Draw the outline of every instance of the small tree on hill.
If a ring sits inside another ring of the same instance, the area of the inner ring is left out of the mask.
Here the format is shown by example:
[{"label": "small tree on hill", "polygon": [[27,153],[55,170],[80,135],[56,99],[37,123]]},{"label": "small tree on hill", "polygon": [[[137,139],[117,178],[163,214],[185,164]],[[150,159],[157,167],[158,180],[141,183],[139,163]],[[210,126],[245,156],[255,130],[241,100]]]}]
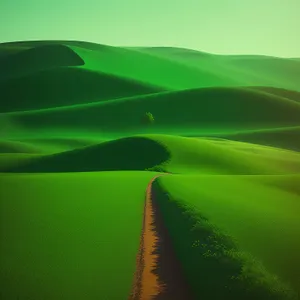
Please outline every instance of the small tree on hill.
[{"label": "small tree on hill", "polygon": [[143,118],[143,123],[146,124],[153,124],[155,120],[152,114],[153,113],[147,112],[146,113]]}]

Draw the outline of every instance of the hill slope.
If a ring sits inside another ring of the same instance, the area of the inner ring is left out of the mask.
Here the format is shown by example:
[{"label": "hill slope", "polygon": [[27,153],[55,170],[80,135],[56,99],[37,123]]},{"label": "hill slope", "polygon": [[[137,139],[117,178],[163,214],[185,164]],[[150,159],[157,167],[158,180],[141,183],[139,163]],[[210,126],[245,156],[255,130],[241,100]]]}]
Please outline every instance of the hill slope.
[{"label": "hill slope", "polygon": [[39,173],[56,172],[77,172],[131,170],[147,170],[162,171],[174,173],[233,174],[243,175],[250,174],[287,174],[300,172],[300,155],[296,152],[244,143],[234,142],[226,140],[214,140],[178,137],[165,135],[144,135],[114,140],[59,153],[46,155],[40,155],[23,165],[7,167],[4,171],[11,172],[35,172]]},{"label": "hill slope", "polygon": [[[283,126],[295,126],[300,125],[300,103],[273,95],[251,90],[238,88],[208,88],[204,89],[188,90],[177,92],[166,92],[153,95],[125,98],[113,101],[99,102],[86,105],[69,106],[61,108],[3,114],[3,129],[6,124],[11,124],[9,131],[13,134],[14,124],[22,128],[23,134],[32,130],[49,132],[74,130],[85,132],[92,131],[100,133],[114,133],[119,135],[138,133],[176,133],[207,132],[214,131],[218,133],[228,130],[236,131],[236,129],[245,130],[264,128],[277,128]],[[155,116],[155,123],[151,126],[141,124],[141,120],[147,110]]]},{"label": "hill slope", "polygon": [[69,67],[58,67],[36,72],[32,74],[16,78],[0,81],[0,92],[2,96],[6,98],[6,102],[1,102],[0,107],[0,112],[23,111],[32,110],[95,102],[98,101],[105,101],[122,97],[127,97],[144,94],[149,94],[162,91],[162,89],[135,81],[103,73]]},{"label": "hill slope", "polygon": [[[64,45],[58,44],[51,45],[44,45],[37,47],[22,50],[16,53],[9,53],[0,59],[0,80],[23,76],[39,71],[58,67],[69,66],[75,66],[84,65],[83,59],[70,48]],[[0,46],[1,49],[1,43]]]},{"label": "hill slope", "polygon": [[[256,56],[252,56],[249,63],[249,59],[242,56],[223,56],[213,55],[185,49],[168,48],[163,50],[164,55],[138,49],[130,48],[115,47],[84,42],[74,41],[29,41],[27,42],[21,42],[0,44],[0,51],[3,51],[20,47],[20,49],[59,44],[68,46],[84,60],[85,64],[83,68],[138,80],[153,85],[175,90],[181,89],[207,87],[220,86],[247,86],[252,85],[269,86],[285,88],[300,91],[298,73],[299,65],[298,61],[294,60]],[[195,53],[196,59],[182,59],[187,53],[190,58],[191,53]],[[172,55],[179,51],[183,52],[183,55]],[[272,71],[269,71],[271,63]]]},{"label": "hill slope", "polygon": [[[243,299],[298,299],[299,292],[300,240],[300,222],[298,217],[300,210],[299,196],[279,189],[281,180],[277,178],[278,188],[263,184],[264,179],[271,181],[274,176],[262,177],[262,181],[256,180],[256,176],[243,177],[239,176],[172,175],[159,178],[160,186],[157,191],[158,204],[166,221],[166,225],[173,240],[177,255],[181,260],[186,275],[198,298],[205,295],[209,298],[240,299],[239,295],[243,294]],[[272,295],[265,294],[263,289],[250,289],[247,294],[242,288],[243,284],[253,284],[264,288],[268,285]],[[253,297],[257,291],[257,296]]]},{"label": "hill slope", "polygon": [[[217,55],[188,49],[167,47],[139,48],[116,47],[77,41],[28,41],[0,44],[0,221],[3,229],[0,236],[0,295],[6,299],[127,299],[134,278],[140,274],[134,263],[139,260],[138,245],[142,234],[143,210],[146,189],[160,208],[161,222],[168,231],[171,247],[182,268],[182,273],[198,299],[296,300],[299,295],[300,237],[299,224],[300,124],[300,103],[299,60],[250,55]],[[145,122],[146,111],[153,114],[154,122]],[[157,239],[157,248],[165,249],[163,239]],[[165,177],[152,183],[158,172]]]},{"label": "hill slope", "polygon": [[143,170],[151,168],[164,162],[169,159],[169,155],[165,148],[160,145],[156,142],[150,139],[142,137],[132,137],[106,142],[96,145],[89,146],[69,151],[38,157],[28,165],[16,167],[11,170],[14,172],[41,172],[45,173],[50,172],[76,172],[124,170]]}]

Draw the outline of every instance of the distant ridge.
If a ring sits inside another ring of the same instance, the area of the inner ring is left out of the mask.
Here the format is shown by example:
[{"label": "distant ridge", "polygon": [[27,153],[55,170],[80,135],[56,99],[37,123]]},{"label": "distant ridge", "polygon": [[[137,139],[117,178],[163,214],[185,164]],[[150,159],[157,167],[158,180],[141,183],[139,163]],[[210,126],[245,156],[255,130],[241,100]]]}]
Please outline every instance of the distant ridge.
[{"label": "distant ridge", "polygon": [[54,44],[52,45],[44,45],[38,46],[17,52],[0,58],[0,80],[23,76],[34,72],[48,69],[57,67],[72,66],[77,66],[84,65],[84,60],[70,48],[64,45],[58,44]]}]

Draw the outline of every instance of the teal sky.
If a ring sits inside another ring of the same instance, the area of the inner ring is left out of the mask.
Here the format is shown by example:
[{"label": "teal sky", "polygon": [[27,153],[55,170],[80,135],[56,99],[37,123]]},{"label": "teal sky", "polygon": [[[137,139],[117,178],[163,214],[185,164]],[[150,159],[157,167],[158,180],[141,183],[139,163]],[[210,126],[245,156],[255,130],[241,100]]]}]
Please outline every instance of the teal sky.
[{"label": "teal sky", "polygon": [[283,57],[300,57],[300,0],[171,0],[38,0],[0,0],[0,42],[23,40],[52,39],[65,40],[81,40],[117,46],[171,46],[195,49],[207,52],[222,54],[256,54],[271,55]]}]

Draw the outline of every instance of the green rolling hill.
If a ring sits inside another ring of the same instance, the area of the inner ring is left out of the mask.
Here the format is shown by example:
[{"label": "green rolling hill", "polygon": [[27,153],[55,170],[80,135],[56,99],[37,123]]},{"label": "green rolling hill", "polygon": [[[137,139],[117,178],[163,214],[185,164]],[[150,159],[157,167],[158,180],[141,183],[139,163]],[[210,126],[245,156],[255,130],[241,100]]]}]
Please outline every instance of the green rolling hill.
[{"label": "green rolling hill", "polygon": [[[155,182],[155,194],[176,253],[184,271],[185,276],[198,299],[217,299],[223,295],[232,299],[284,300],[297,299],[300,292],[299,218],[300,208],[300,64],[299,59],[280,58],[255,55],[218,55],[188,49],[165,47],[116,47],[78,41],[21,41],[0,44],[0,295],[6,299],[127,299],[131,288],[143,217],[144,194],[148,183],[157,174],[171,173]],[[154,123],[144,121],[147,111],[153,115]]]}]

